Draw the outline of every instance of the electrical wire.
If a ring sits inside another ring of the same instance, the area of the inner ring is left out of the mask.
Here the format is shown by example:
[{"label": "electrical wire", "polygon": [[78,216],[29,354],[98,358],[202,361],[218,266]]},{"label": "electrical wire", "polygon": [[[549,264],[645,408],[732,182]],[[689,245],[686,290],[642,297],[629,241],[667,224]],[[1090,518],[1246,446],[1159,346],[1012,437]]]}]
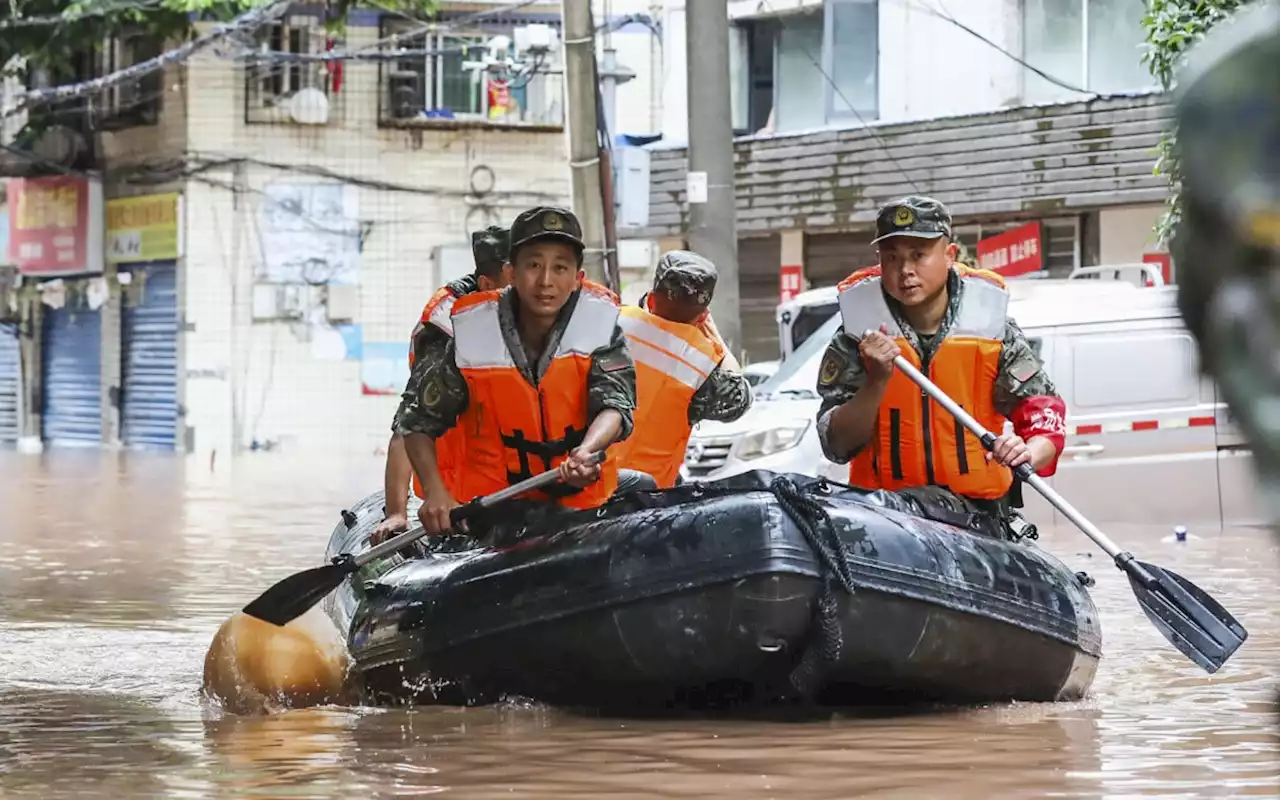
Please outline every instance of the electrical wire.
[{"label": "electrical wire", "polygon": [[118,13],[122,11],[143,11],[164,8],[164,3],[160,0],[138,0],[134,2],[110,3],[78,9],[73,13],[67,13],[26,17],[9,17],[0,19],[0,30],[20,28],[58,26]]},{"label": "electrical wire", "polygon": [[53,87],[29,90],[21,95],[17,104],[0,115],[0,119],[8,118],[24,111],[36,104],[61,101],[79,98],[143,76],[187,59],[199,51],[221,40],[271,21],[286,11],[289,5],[288,0],[276,0],[270,4],[247,12],[178,47],[134,65],[94,79]]},{"label": "electrical wire", "polygon": [[1101,97],[1100,93],[1081,88],[1054,76],[1029,63],[958,20],[947,10],[942,0],[938,0],[941,11],[911,0],[890,0],[943,20],[982,42],[1034,74],[1061,88],[1094,98]]},{"label": "electrical wire", "polygon": [[[944,9],[940,11],[910,0],[889,0],[907,8],[920,11],[945,21],[981,41],[1020,65],[1059,87],[1096,98],[1100,96],[1061,80],[1035,67],[958,20]],[[919,192],[919,188],[882,138],[843,93],[832,76],[825,70],[819,58],[815,57],[806,47],[798,47],[830,86],[834,92],[854,115],[914,191]],[[761,7],[777,15],[773,18],[782,28],[790,30],[785,22],[786,16],[778,13],[768,0],[760,0]]]},{"label": "electrical wire", "polygon": [[[916,193],[921,191],[910,175],[894,155],[892,151],[884,140],[866,120],[854,105],[844,94],[832,76],[825,71],[819,58],[815,58],[808,48],[800,46],[800,50],[829,84],[835,93],[846,105],[869,135],[875,140],[877,144]],[[761,6],[776,14],[777,13],[768,0],[760,0]],[[779,25],[784,29],[792,30],[786,25],[783,14],[776,17]]]}]

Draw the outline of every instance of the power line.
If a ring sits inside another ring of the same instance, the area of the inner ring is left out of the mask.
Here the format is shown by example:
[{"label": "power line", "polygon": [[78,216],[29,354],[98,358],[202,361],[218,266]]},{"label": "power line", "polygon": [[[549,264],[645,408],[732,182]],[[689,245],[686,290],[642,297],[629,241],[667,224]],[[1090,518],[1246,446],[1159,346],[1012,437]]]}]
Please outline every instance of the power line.
[{"label": "power line", "polygon": [[[1067,90],[1097,98],[1100,94],[1082,89],[1055,77],[1032,65],[957,19],[944,9],[940,11],[910,0],[890,0],[909,9],[918,10],[947,22],[984,43],[1018,64],[1048,81]],[[834,79],[808,49],[801,46],[799,48],[858,120],[914,191],[921,191],[884,141],[844,94]],[[783,29],[789,29],[785,21],[785,14],[773,17]],[[762,6],[772,12],[777,13],[768,0],[760,0]]]},{"label": "power line", "polygon": [[1100,97],[1099,93],[1090,91],[1076,86],[1054,76],[1029,63],[1022,58],[1012,53],[969,26],[959,21],[947,11],[941,0],[937,0],[942,8],[942,11],[908,0],[893,0],[904,4],[910,8],[914,8],[949,23],[972,36],[1036,75],[1057,86],[1080,94],[1091,95],[1095,98]]},{"label": "power line", "polygon": [[174,49],[129,67],[98,78],[54,87],[30,90],[21,95],[18,103],[0,116],[0,120],[15,115],[36,104],[58,102],[82,97],[143,76],[172,64],[185,60],[197,52],[220,40],[272,20],[282,14],[289,6],[289,0],[277,0],[269,5],[249,11]]},{"label": "power line", "polygon": [[138,0],[134,2],[112,3],[78,9],[75,12],[49,15],[42,15],[27,17],[11,17],[0,19],[0,30],[19,28],[55,26],[105,16],[123,11],[141,11],[157,9],[163,7],[161,0]]}]

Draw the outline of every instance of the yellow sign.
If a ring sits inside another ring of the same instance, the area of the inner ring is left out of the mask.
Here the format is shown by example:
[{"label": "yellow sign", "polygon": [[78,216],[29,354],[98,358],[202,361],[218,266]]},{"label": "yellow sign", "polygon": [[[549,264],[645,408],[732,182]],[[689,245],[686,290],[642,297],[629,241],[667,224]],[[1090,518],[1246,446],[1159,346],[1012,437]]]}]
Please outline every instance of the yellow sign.
[{"label": "yellow sign", "polygon": [[106,205],[106,260],[112,263],[172,260],[180,257],[179,197],[176,193],[107,200]]},{"label": "yellow sign", "polygon": [[897,226],[904,227],[914,223],[914,215],[911,209],[906,206],[901,206],[897,209],[894,222]]}]

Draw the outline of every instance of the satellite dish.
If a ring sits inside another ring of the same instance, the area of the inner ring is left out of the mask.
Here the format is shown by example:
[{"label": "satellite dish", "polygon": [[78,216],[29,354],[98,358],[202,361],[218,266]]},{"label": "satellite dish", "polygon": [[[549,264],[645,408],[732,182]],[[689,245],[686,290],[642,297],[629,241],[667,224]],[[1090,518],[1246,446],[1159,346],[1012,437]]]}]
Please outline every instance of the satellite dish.
[{"label": "satellite dish", "polygon": [[293,94],[287,102],[289,115],[297,124],[312,125],[322,125],[328,123],[329,109],[329,102],[327,96],[319,90],[314,88],[304,88]]}]

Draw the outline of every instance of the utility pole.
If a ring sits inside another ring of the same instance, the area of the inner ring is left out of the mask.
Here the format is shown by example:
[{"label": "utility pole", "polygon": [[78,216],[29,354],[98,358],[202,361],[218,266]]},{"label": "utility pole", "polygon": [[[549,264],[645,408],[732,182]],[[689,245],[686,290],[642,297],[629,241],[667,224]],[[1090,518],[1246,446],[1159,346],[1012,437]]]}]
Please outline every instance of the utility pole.
[{"label": "utility pole", "polygon": [[689,249],[711,260],[718,268],[718,280],[712,304],[712,312],[716,324],[731,352],[740,355],[742,338],[739,296],[733,139],[729,71],[729,23],[726,0],[686,0],[685,7],[688,78],[687,98],[689,127],[688,166],[690,188],[705,188],[705,197],[695,190],[689,201]]},{"label": "utility pole", "polygon": [[590,0],[562,0],[569,149],[572,184],[573,209],[582,224],[586,248],[584,267],[589,279],[607,285],[605,266],[605,220],[601,187],[597,97],[598,89],[595,58],[595,39]]}]

